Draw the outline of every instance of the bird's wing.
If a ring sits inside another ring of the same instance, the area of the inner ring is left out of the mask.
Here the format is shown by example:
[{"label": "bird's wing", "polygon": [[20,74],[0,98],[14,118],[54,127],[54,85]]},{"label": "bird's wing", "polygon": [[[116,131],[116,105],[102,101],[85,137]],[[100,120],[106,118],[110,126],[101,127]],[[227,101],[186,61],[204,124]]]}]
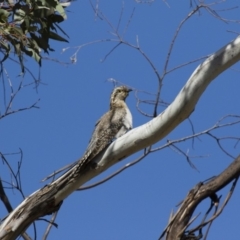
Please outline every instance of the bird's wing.
[{"label": "bird's wing", "polygon": [[118,132],[121,128],[123,124],[123,118],[118,118],[116,121],[115,116],[115,112],[114,110],[110,110],[110,111],[103,115],[97,123],[93,133],[92,137],[85,153],[83,156],[81,164],[80,163],[82,169],[88,163],[102,151],[110,144],[115,137]]}]

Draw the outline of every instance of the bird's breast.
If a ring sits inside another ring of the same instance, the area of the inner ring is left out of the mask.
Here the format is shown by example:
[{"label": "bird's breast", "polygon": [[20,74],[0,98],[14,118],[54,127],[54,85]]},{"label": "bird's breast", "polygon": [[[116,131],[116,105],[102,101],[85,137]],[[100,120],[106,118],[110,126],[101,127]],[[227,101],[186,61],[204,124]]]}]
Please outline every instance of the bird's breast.
[{"label": "bird's breast", "polygon": [[132,115],[129,109],[128,108],[127,106],[126,111],[126,115],[124,119],[124,121],[123,121],[125,126],[128,130],[132,128]]}]

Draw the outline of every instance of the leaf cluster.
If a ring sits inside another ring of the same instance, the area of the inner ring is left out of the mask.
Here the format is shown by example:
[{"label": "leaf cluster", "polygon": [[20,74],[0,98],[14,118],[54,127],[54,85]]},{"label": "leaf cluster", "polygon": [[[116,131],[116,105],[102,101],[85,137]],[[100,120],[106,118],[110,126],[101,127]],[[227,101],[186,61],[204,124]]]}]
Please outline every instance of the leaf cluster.
[{"label": "leaf cluster", "polygon": [[0,0],[0,50],[3,55],[2,59],[0,59],[0,64],[8,58],[10,53],[14,53],[18,58],[23,73],[24,71],[23,56],[25,54],[35,59],[41,67],[41,57],[40,53],[42,49],[44,52],[53,51],[49,44],[49,40],[52,39],[59,41],[69,42],[57,33],[59,29],[63,35],[68,36],[58,24],[66,19],[66,14],[64,8],[70,5],[70,1],[66,2],[61,2],[57,0],[17,0],[19,1],[11,0]]}]

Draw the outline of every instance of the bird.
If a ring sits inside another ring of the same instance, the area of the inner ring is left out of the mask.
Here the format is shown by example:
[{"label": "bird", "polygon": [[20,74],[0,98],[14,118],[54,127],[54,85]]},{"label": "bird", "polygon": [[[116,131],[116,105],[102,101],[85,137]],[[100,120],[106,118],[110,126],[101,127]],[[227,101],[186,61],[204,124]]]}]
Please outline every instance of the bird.
[{"label": "bird", "polygon": [[131,89],[125,86],[119,86],[114,89],[111,95],[110,100],[110,107],[109,111],[104,114],[97,122],[91,138],[87,148],[83,156],[80,161],[79,168],[84,169],[92,159],[96,157],[100,153],[114,140],[124,135],[128,131],[132,128],[132,115],[125,101],[128,96]]},{"label": "bird", "polygon": [[118,86],[120,87],[115,87],[111,94],[110,99],[110,106],[109,111],[104,114],[95,124],[95,128],[86,150],[82,157],[77,162],[68,165],[56,171],[41,181],[45,181],[58,173],[64,171],[66,168],[71,170],[74,166],[75,168],[73,173],[68,176],[76,176],[86,168],[93,158],[94,158],[110,145],[110,143],[123,135],[132,128],[132,115],[125,101],[128,96],[131,89],[125,86]]}]

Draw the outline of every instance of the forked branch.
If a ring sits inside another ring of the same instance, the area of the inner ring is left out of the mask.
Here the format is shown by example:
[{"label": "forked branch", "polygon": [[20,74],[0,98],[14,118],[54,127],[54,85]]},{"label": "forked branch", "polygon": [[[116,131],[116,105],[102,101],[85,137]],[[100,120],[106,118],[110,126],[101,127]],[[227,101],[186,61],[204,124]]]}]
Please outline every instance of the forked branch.
[{"label": "forked branch", "polygon": [[[177,240],[192,239],[198,239],[195,233],[198,230],[200,235],[201,235],[205,226],[212,223],[213,220],[220,215],[220,214],[232,195],[233,192],[240,174],[240,154],[224,171],[217,176],[206,182],[207,183],[201,182],[199,183],[191,189],[182,203],[180,207],[174,216],[171,216],[171,219],[168,225],[160,237],[159,240],[163,239],[164,235],[166,240]],[[199,204],[206,198],[210,198],[211,202],[211,205],[205,216],[204,220],[196,227],[192,229],[188,230],[187,229],[191,223],[195,220],[191,220],[194,211]],[[219,205],[220,197],[217,196],[217,192],[227,186],[231,182],[233,182],[232,186],[229,193],[226,198],[222,206],[219,210],[217,209]],[[214,206],[217,208],[213,215],[210,219],[206,220],[206,217],[212,208]]]}]

